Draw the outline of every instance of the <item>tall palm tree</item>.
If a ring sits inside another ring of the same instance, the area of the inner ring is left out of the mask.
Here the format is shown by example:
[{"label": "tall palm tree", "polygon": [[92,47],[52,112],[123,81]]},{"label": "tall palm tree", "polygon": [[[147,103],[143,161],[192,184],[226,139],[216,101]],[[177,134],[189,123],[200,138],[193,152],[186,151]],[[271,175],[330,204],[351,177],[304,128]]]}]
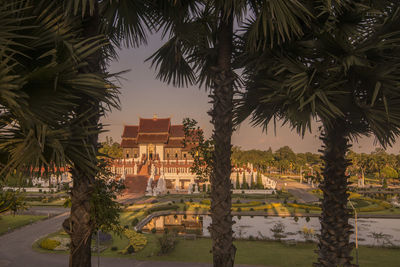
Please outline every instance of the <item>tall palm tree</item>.
[{"label": "tall palm tree", "polygon": [[[254,15],[248,23],[252,26],[250,36],[266,35],[279,40],[289,38],[300,30],[299,24],[299,17],[305,17],[305,8],[296,1],[290,1],[283,3],[279,1],[272,1],[268,4],[263,5],[256,1],[208,1],[165,1],[166,5],[171,4],[176,8],[172,13],[161,13],[160,26],[165,35],[169,33],[169,40],[150,58],[158,70],[157,77],[166,82],[178,86],[185,86],[192,84],[205,87],[210,93],[212,108],[209,112],[214,128],[212,137],[215,147],[213,162],[213,170],[210,178],[211,184],[211,212],[212,222],[210,229],[212,240],[214,266],[233,266],[236,249],[232,243],[233,239],[231,208],[231,185],[230,181],[231,167],[231,137],[233,130],[233,100],[235,92],[240,87],[240,80],[235,70],[241,67],[236,60],[236,52],[239,46],[237,36],[238,30],[234,29],[234,21],[237,20],[240,28],[244,20],[244,15],[249,8]],[[271,20],[271,17],[276,17],[278,23],[265,25],[264,21]]]},{"label": "tall palm tree", "polygon": [[[72,202],[71,217],[63,224],[71,237],[70,266],[90,266],[91,255],[90,247],[93,224],[90,201],[98,164],[96,159],[98,134],[100,129],[99,118],[111,107],[118,107],[115,86],[108,81],[105,66],[108,60],[115,55],[113,47],[120,45],[123,39],[128,45],[136,45],[145,40],[144,28],[143,9],[148,7],[145,1],[99,1],[91,0],[69,1],[27,0],[2,1],[0,18],[2,26],[12,26],[0,28],[1,38],[5,38],[5,42],[1,42],[1,88],[0,95],[1,113],[0,128],[2,132],[0,150],[7,150],[11,155],[3,171],[18,167],[24,170],[44,166],[50,171],[56,166],[71,166],[74,183],[72,191]],[[39,85],[41,90],[36,90]]]},{"label": "tall palm tree", "polygon": [[400,71],[398,42],[399,8],[390,1],[354,1],[350,2],[328,1],[314,1],[307,6],[315,18],[309,27],[305,27],[303,36],[273,49],[264,49],[246,56],[252,62],[247,69],[246,92],[238,103],[237,122],[241,122],[249,116],[254,124],[266,127],[271,120],[281,119],[284,123],[288,123],[302,135],[310,128],[312,119],[318,118],[322,124],[323,158],[325,165],[323,173],[324,179],[320,186],[323,192],[321,223],[321,234],[319,238],[318,262],[314,266],[351,266],[352,257],[350,256],[352,245],[349,241],[352,227],[348,222],[350,215],[347,205],[347,177],[345,171],[350,162],[345,157],[350,146],[349,141],[361,135],[374,135],[383,146],[392,144],[400,133],[400,83],[398,76]]}]

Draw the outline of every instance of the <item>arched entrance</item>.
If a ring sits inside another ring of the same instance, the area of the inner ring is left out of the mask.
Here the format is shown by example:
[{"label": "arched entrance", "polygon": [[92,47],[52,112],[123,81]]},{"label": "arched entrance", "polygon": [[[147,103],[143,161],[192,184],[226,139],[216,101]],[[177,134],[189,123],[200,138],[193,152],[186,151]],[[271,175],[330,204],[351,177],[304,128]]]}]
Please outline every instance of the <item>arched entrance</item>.
[{"label": "arched entrance", "polygon": [[148,147],[148,155],[150,160],[153,160],[155,156],[155,149],[154,144],[149,144]]}]

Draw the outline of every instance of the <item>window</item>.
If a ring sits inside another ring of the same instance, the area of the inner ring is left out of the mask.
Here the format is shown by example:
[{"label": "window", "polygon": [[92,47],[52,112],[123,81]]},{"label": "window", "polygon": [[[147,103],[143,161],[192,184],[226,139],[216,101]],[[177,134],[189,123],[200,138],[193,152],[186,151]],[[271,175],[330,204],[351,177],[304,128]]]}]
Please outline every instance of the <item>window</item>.
[{"label": "window", "polygon": [[171,154],[167,153],[167,157],[169,160],[170,155]]},{"label": "window", "polygon": [[134,154],[134,158],[137,158],[137,154]]},{"label": "window", "polygon": [[126,158],[129,158],[129,153],[127,153],[126,156]]},{"label": "window", "polygon": [[186,158],[186,153],[183,154],[184,158]]},{"label": "window", "polygon": [[175,157],[176,158],[178,158],[178,154],[176,152]]}]

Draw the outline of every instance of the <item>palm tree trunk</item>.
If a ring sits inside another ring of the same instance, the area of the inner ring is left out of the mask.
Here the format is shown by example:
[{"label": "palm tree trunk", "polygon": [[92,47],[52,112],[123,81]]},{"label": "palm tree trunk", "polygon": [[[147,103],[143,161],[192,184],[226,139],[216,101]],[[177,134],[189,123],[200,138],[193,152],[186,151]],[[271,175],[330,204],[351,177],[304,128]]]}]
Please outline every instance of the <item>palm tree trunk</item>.
[{"label": "palm tree trunk", "polygon": [[217,69],[216,67],[217,74],[214,81],[212,99],[214,109],[210,112],[214,126],[213,138],[215,142],[215,148],[213,172],[211,175],[211,212],[212,222],[210,229],[212,240],[213,262],[214,266],[221,266],[228,267],[233,266],[236,249],[233,244],[232,230],[231,201],[231,185],[230,181],[231,167],[231,138],[233,125],[232,121],[233,99],[233,82],[234,78],[231,65],[232,51],[233,27],[233,20],[232,15],[224,16],[222,11],[219,23],[217,46],[218,48]]},{"label": "palm tree trunk", "polygon": [[[72,204],[70,217],[64,221],[63,226],[66,231],[71,237],[69,267],[91,267],[91,238],[94,227],[91,217],[91,196],[95,179],[95,169],[90,173],[75,166],[71,171],[73,182],[73,187],[71,191],[71,200]],[[81,105],[77,109],[77,114],[89,114],[92,116],[84,123],[86,127],[97,127],[100,116],[99,101],[83,97]],[[97,1],[95,1],[95,6],[92,16],[88,12],[82,22],[82,36],[86,40],[99,34],[99,19]],[[100,73],[102,57],[101,52],[97,51],[87,58],[88,65],[79,70],[83,73]],[[98,133],[92,133],[87,137],[86,144],[90,146],[89,151],[91,157],[95,162],[98,142]]]},{"label": "palm tree trunk", "polygon": [[324,145],[323,158],[325,165],[323,172],[324,179],[319,188],[323,191],[322,210],[320,219],[321,225],[321,233],[319,239],[318,263],[314,264],[316,266],[336,267],[337,266],[355,266],[351,264],[352,258],[350,255],[354,244],[349,242],[350,235],[353,227],[349,223],[350,211],[347,207],[348,198],[349,194],[347,193],[348,183],[348,177],[345,173],[346,169],[350,164],[350,161],[346,159],[346,154],[351,145],[349,145],[344,123],[336,120],[332,128],[325,128],[325,133],[322,138]]}]

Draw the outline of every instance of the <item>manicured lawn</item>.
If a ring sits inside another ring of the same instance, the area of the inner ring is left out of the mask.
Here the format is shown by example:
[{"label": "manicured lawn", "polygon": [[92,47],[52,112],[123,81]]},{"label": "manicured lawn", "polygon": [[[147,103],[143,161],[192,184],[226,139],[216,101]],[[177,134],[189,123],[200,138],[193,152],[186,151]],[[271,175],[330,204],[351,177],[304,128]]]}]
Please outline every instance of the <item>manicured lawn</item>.
[{"label": "manicured lawn", "polygon": [[26,202],[28,206],[63,206],[65,202],[65,200],[58,199],[50,202],[34,201],[28,201]]},{"label": "manicured lawn", "polygon": [[[266,266],[290,267],[295,266],[304,267],[312,266],[312,263],[316,261],[317,255],[313,252],[316,248],[316,244],[308,243],[301,243],[289,246],[283,243],[268,241],[259,241],[239,240],[234,242],[237,248],[236,263]],[[148,241],[147,245],[143,250],[132,255],[123,255],[118,252],[122,250],[129,244],[127,238],[113,235],[113,244],[101,254],[102,256],[113,257],[134,258],[138,260],[190,262],[201,262],[212,263],[211,246],[211,240],[208,238],[199,238],[196,240],[188,240],[180,239],[176,247],[169,255],[158,256],[159,247],[157,239],[160,235],[158,234],[146,234]],[[360,266],[367,267],[386,266],[384,267],[397,267],[400,260],[400,249],[359,247],[359,262]],[[49,253],[49,251],[44,250],[34,245],[35,249],[40,251]],[[117,251],[110,250],[113,246],[117,247]],[[356,253],[353,249],[353,257]]]},{"label": "manicured lawn", "polygon": [[[236,263],[241,264],[246,264],[287,267],[296,266],[312,266],[312,263],[316,261],[317,255],[313,252],[316,248],[316,244],[300,244],[293,246],[288,246],[282,243],[267,241],[241,241],[234,242],[237,248]],[[134,256],[134,258],[141,260],[170,261],[201,262],[212,262],[212,256],[209,252],[211,248],[211,240],[206,238],[202,238],[195,241],[189,240],[180,240],[176,248],[171,254],[164,256],[157,256],[157,252],[145,251]],[[400,249],[395,249],[373,248],[361,247],[359,251],[359,265],[365,267],[374,267],[378,266],[393,267],[398,266],[400,259]],[[157,246],[157,244],[153,244],[153,248]]]},{"label": "manicured lawn", "polygon": [[15,229],[23,226],[32,222],[34,222],[45,218],[48,216],[38,215],[4,215],[0,216],[0,235],[6,233],[10,227],[10,229]]}]

